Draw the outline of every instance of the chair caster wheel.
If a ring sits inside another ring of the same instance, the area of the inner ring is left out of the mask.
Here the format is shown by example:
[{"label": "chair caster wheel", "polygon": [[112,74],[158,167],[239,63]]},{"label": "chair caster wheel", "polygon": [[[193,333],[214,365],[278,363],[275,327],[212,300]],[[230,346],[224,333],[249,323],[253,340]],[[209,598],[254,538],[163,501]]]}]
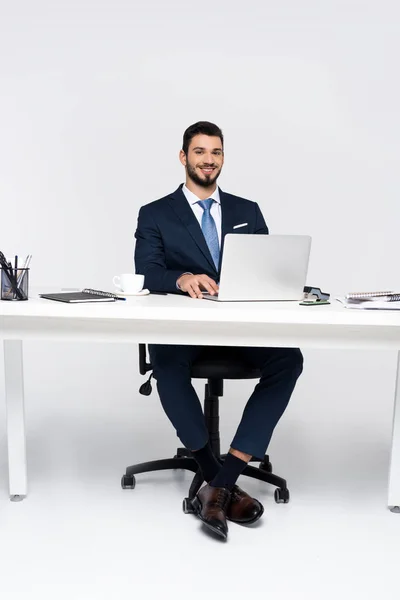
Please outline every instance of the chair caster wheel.
[{"label": "chair caster wheel", "polygon": [[278,503],[288,503],[290,498],[289,490],[286,488],[276,488],[274,494],[275,502]]},{"label": "chair caster wheel", "polygon": [[259,469],[267,473],[272,473],[273,471],[272,463],[270,462],[264,463],[266,462],[261,462],[259,465]]},{"label": "chair caster wheel", "polygon": [[134,475],[131,476],[123,475],[121,481],[121,485],[122,489],[134,489],[136,484],[136,481]]},{"label": "chair caster wheel", "polygon": [[193,506],[192,501],[190,498],[184,498],[182,507],[185,514],[194,514],[195,512],[195,510]]}]

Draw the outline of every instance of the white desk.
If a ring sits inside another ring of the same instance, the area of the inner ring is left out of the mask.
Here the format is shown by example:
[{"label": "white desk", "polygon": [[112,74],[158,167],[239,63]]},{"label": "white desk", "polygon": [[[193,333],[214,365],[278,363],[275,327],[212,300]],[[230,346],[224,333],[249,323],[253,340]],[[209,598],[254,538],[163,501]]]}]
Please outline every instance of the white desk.
[{"label": "white desk", "polygon": [[[4,344],[10,496],[14,500],[27,495],[26,448],[25,440],[22,341],[27,339],[140,343],[160,343],[241,346],[272,346],[309,348],[382,349],[394,349],[400,357],[400,312],[348,310],[335,302],[330,305],[314,307],[300,306],[297,302],[277,303],[222,303],[194,300],[177,295],[133,297],[125,302],[71,305],[33,298],[26,302],[0,302],[0,336]],[[388,505],[397,511],[400,504],[400,403],[399,358],[398,363],[394,408],[392,448],[389,478]]]}]

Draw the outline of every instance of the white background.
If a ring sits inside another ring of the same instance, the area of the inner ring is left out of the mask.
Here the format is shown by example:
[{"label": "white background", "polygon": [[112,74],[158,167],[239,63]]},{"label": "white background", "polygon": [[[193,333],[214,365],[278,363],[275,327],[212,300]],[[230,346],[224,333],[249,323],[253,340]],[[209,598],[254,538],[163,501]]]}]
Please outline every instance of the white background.
[{"label": "white background", "polygon": [[[140,206],[173,191],[185,177],[178,159],[184,128],[198,120],[216,121],[225,134],[225,166],[219,182],[223,190],[258,201],[271,232],[309,234],[313,241],[308,283],[331,293],[389,288],[400,292],[398,261],[400,116],[399,109],[400,8],[395,0],[315,0],[194,2],[171,0],[122,1],[0,0],[0,249],[7,255],[32,253],[31,284],[45,291],[46,286],[110,288],[114,274],[132,270],[137,212]],[[207,539],[194,520],[179,511],[190,477],[168,473],[142,477],[134,493],[119,490],[119,479],[126,464],[173,454],[177,439],[154,394],[149,399],[138,395],[137,347],[36,343],[24,344],[30,487],[29,499],[18,505],[8,503],[4,404],[0,408],[0,514],[4,572],[0,586],[18,598],[28,591],[51,597],[64,592],[77,598],[114,598],[117,593],[146,593],[146,588],[170,596],[195,593],[193,581],[204,582],[198,591],[248,589],[265,573],[265,592],[290,598],[369,597],[382,592],[382,578],[387,581],[386,598],[397,598],[394,570],[398,555],[399,518],[385,510],[387,476],[396,357],[393,352],[305,351],[305,371],[269,449],[277,472],[287,477],[293,498],[289,506],[275,506],[269,489],[244,480],[241,485],[264,500],[268,512],[262,527],[248,531],[232,527],[230,545],[222,547]],[[227,382],[221,406],[223,448],[229,444],[252,384]]]}]

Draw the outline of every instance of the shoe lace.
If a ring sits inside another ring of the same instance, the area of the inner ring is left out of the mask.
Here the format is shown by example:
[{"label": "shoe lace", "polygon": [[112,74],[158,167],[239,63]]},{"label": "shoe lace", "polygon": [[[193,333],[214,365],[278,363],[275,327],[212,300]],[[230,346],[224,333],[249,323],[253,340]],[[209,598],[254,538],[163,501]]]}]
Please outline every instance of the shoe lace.
[{"label": "shoe lace", "polygon": [[234,486],[234,487],[231,492],[231,498],[232,500],[236,500],[240,499],[240,495],[237,486]]},{"label": "shoe lace", "polygon": [[225,488],[221,488],[218,492],[218,494],[215,503],[220,509],[225,510],[230,500],[230,495],[229,491],[224,489]]}]

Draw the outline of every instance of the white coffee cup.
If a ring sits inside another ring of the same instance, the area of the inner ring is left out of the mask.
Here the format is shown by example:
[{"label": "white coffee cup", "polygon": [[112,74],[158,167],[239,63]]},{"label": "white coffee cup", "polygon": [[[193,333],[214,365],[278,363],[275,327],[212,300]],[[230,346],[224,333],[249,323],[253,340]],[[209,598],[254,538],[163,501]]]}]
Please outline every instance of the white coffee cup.
[{"label": "white coffee cup", "polygon": [[123,292],[131,294],[139,293],[143,289],[144,281],[144,275],[128,273],[125,274],[117,275],[113,277],[113,283],[117,289]]}]

